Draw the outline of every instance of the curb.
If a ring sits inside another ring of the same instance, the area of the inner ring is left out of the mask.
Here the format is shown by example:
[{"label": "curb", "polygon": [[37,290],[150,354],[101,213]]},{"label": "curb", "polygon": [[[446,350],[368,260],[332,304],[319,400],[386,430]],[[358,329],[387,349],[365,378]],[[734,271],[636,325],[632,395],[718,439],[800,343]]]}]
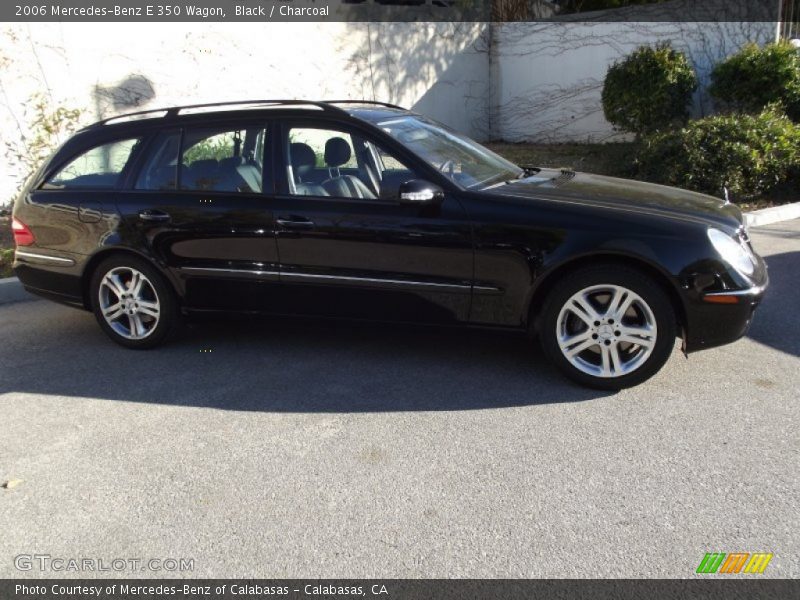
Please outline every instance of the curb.
[{"label": "curb", "polygon": [[800,202],[767,208],[745,213],[746,224],[750,227],[756,227],[780,222],[800,218]]}]

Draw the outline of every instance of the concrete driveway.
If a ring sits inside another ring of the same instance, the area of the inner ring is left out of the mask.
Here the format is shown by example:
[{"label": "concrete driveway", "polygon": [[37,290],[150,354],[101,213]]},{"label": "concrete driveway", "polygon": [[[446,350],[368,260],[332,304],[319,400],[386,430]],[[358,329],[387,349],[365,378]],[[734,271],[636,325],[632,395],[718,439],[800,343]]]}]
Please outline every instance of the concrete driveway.
[{"label": "concrete driveway", "polygon": [[172,345],[150,352],[127,351],[106,340],[91,315],[39,300],[0,305],[0,481],[20,480],[0,494],[0,576],[92,576],[91,572],[18,571],[15,556],[38,554],[67,559],[194,559],[192,573],[122,569],[119,576],[327,577],[691,577],[706,552],[773,552],[766,577],[800,577],[800,317],[800,220],[754,230],[754,243],[769,262],[773,285],[748,337],[735,344],[684,358],[677,350],[666,368],[646,385],[614,395],[577,388],[555,373],[525,339],[485,333],[377,328],[344,324],[230,320],[196,323]]}]

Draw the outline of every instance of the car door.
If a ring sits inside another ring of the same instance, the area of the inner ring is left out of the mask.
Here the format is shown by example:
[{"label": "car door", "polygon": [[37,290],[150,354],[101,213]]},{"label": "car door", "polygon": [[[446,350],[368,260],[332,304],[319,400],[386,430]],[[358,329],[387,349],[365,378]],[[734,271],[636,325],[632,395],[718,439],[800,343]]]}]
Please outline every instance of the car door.
[{"label": "car door", "polygon": [[374,142],[367,131],[311,120],[280,120],[275,140],[279,190],[274,203],[282,285],[281,300],[286,312],[412,322],[464,322],[469,314],[473,268],[472,230],[458,198],[448,193],[438,206],[416,206],[399,203],[398,188],[403,181],[419,178],[419,174],[391,152]]},{"label": "car door", "polygon": [[274,220],[270,205],[272,181],[265,157],[268,135],[266,124],[258,122],[229,122],[164,132],[156,136],[148,148],[132,187],[118,204],[123,221],[121,229],[137,247],[146,247],[155,258],[167,267],[177,285],[183,288],[186,305],[193,309],[269,310],[270,287],[279,283]]}]

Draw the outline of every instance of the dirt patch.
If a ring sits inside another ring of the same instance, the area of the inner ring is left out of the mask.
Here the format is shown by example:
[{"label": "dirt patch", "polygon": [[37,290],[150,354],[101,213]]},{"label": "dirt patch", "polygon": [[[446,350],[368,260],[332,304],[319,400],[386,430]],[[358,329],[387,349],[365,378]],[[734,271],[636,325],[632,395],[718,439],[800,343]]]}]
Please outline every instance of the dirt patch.
[{"label": "dirt patch", "polygon": [[516,144],[493,142],[485,145],[499,154],[518,165],[558,168],[567,168],[578,171],[620,177],[634,177],[635,144],[631,143],[593,144]]}]

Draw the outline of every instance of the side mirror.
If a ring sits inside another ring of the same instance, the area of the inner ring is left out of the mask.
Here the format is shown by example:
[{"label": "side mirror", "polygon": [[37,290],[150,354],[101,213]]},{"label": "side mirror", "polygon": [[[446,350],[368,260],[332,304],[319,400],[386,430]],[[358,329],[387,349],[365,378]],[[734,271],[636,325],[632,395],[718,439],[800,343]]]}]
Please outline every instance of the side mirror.
[{"label": "side mirror", "polygon": [[419,205],[420,206],[436,204],[442,201],[444,197],[444,192],[440,187],[427,181],[419,179],[415,179],[404,182],[400,185],[399,192],[399,200],[401,204]]}]

